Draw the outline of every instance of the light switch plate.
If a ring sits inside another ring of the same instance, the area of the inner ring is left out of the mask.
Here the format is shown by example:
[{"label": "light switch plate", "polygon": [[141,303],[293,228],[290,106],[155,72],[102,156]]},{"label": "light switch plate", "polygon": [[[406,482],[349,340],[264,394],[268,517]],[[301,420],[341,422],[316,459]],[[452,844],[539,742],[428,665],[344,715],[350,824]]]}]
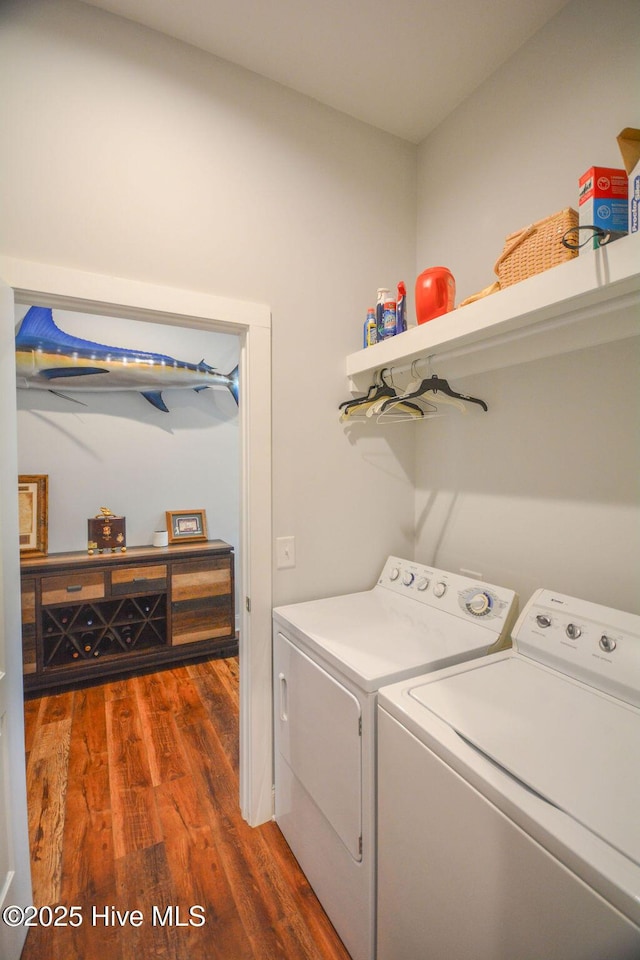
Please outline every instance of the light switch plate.
[{"label": "light switch plate", "polygon": [[281,569],[295,567],[295,538],[291,536],[289,537],[282,537],[276,538],[276,568]]}]

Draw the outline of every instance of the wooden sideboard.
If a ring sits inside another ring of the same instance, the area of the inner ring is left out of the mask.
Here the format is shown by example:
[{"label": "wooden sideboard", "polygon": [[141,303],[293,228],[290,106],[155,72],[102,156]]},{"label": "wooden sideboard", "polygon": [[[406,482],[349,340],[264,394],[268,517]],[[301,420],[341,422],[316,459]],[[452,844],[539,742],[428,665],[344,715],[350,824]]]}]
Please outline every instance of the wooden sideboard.
[{"label": "wooden sideboard", "polygon": [[59,553],[40,558],[21,559],[21,579],[24,687],[26,695],[160,667],[177,662],[236,654],[233,547],[223,541],[215,540],[162,547],[133,547],[124,552],[88,555],[84,552]]}]

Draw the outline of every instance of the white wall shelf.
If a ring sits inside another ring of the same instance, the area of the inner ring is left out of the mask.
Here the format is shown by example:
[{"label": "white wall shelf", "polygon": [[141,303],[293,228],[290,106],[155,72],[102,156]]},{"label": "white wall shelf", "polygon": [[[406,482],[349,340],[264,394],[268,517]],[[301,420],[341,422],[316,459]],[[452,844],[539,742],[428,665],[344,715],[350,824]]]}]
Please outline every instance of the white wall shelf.
[{"label": "white wall shelf", "polygon": [[405,368],[418,359],[434,358],[434,372],[447,377],[461,377],[640,335],[640,234],[633,234],[596,251],[584,253],[574,259],[452,312],[347,357],[346,368],[351,392],[363,392],[371,381],[374,372],[386,367]]}]

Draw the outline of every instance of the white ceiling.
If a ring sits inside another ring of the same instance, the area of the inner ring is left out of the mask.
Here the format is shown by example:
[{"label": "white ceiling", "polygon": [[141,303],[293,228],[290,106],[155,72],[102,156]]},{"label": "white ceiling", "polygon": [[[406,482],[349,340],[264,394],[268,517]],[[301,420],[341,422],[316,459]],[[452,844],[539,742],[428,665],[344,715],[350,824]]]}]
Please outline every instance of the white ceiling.
[{"label": "white ceiling", "polygon": [[420,142],[433,128],[566,4],[567,0],[314,0],[83,0],[89,4],[167,34],[284,85],[379,128],[413,142]]}]

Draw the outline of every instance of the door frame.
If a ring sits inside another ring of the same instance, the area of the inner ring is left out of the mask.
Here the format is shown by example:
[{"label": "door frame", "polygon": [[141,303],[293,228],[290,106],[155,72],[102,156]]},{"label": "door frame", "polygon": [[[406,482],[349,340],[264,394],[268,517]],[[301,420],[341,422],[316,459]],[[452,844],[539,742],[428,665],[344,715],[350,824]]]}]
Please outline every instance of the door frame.
[{"label": "door frame", "polygon": [[[243,818],[253,827],[273,817],[271,636],[272,582],[271,547],[272,537],[271,468],[271,313],[267,305],[221,297],[216,295],[0,256],[0,277],[13,288],[16,302],[195,328],[239,334],[241,342],[240,370],[241,398],[239,409],[241,435],[240,560],[240,581],[242,588],[240,619],[240,807]],[[14,594],[19,597],[19,583]]]},{"label": "door frame", "polygon": [[[26,781],[22,671],[20,582],[18,547],[19,531],[17,485],[17,423],[15,413],[16,377],[14,338],[15,316],[13,290],[0,280],[0,436],[2,440],[2,455],[0,459],[0,583],[0,906],[3,916],[0,922],[0,955],[7,960],[19,960],[27,933],[26,927],[20,922],[21,912],[32,903],[29,840],[26,797]],[[14,916],[5,918],[4,911],[7,907]]]}]

